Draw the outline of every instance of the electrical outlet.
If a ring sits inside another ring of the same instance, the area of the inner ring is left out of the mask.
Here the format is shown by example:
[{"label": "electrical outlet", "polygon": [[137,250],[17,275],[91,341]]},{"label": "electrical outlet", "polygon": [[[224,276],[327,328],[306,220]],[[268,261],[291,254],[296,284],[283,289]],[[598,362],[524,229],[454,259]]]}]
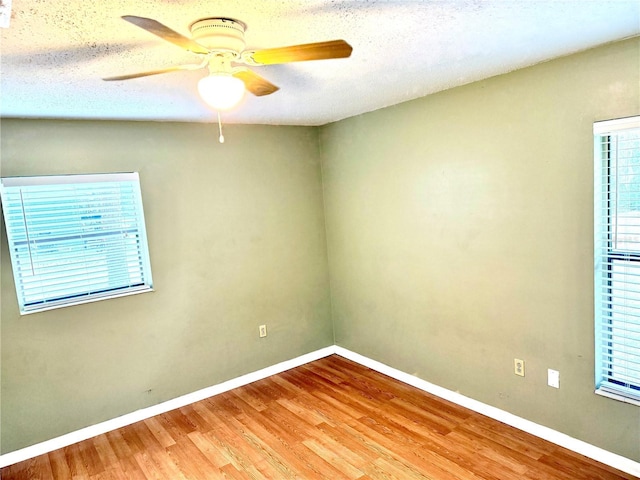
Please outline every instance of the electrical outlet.
[{"label": "electrical outlet", "polygon": [[259,328],[259,337],[262,338],[267,336],[267,329],[266,325],[260,325]]},{"label": "electrical outlet", "polygon": [[525,377],[525,371],[524,360],[518,359],[516,359],[518,358],[514,359],[514,373],[517,375]]},{"label": "electrical outlet", "polygon": [[548,386],[550,386],[556,388],[560,388],[559,381],[559,371],[548,369]]}]

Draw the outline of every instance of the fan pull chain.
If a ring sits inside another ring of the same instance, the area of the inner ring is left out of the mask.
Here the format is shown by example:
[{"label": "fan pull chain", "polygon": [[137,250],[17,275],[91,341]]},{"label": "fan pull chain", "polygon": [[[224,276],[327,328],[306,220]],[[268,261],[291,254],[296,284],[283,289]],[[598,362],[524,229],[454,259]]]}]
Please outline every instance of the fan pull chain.
[{"label": "fan pull chain", "polygon": [[219,132],[219,141],[221,144],[224,143],[225,140],[222,131],[222,127],[220,113],[218,110],[217,114],[218,118]]}]

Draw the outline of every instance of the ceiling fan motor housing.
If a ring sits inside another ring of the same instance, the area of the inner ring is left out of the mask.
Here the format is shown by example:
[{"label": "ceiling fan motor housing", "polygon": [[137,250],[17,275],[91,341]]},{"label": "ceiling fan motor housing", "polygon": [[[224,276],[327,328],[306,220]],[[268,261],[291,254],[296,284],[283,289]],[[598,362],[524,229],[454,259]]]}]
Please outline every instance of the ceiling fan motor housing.
[{"label": "ceiling fan motor housing", "polygon": [[196,21],[189,27],[193,38],[197,42],[210,50],[217,51],[229,51],[238,54],[245,49],[244,33],[246,29],[246,25],[240,21],[228,18],[221,18],[207,18]]}]

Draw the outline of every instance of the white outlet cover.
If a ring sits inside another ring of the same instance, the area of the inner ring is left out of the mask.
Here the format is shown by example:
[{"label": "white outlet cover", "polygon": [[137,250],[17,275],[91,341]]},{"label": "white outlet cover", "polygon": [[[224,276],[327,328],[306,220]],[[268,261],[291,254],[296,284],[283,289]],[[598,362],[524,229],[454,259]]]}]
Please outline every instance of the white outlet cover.
[{"label": "white outlet cover", "polygon": [[518,359],[514,359],[514,373],[517,375],[525,377],[525,364],[524,360]]},{"label": "white outlet cover", "polygon": [[559,388],[559,371],[548,369],[548,386],[554,387],[555,388]]}]

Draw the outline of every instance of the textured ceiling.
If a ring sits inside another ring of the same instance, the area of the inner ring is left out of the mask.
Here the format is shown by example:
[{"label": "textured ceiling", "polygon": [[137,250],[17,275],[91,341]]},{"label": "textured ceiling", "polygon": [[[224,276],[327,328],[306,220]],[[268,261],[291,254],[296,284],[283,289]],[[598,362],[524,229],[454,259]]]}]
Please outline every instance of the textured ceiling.
[{"label": "textured ceiling", "polygon": [[141,119],[214,122],[216,114],[204,105],[197,95],[196,83],[207,71],[184,71],[118,82],[103,82],[102,77],[168,67],[179,64],[198,63],[198,57],[120,19],[123,14],[150,17],[189,37],[189,25],[199,18],[215,16],[238,18],[247,24],[246,48],[257,49],[343,38],[355,48],[350,58],[258,67],[254,69],[282,90],[263,98],[249,95],[237,109],[224,115],[226,123],[319,125],[373,110],[603,44],[640,34],[640,0],[425,0],[421,1],[273,0],[133,0],[12,0],[10,26],[0,30],[0,114],[5,117]]}]

